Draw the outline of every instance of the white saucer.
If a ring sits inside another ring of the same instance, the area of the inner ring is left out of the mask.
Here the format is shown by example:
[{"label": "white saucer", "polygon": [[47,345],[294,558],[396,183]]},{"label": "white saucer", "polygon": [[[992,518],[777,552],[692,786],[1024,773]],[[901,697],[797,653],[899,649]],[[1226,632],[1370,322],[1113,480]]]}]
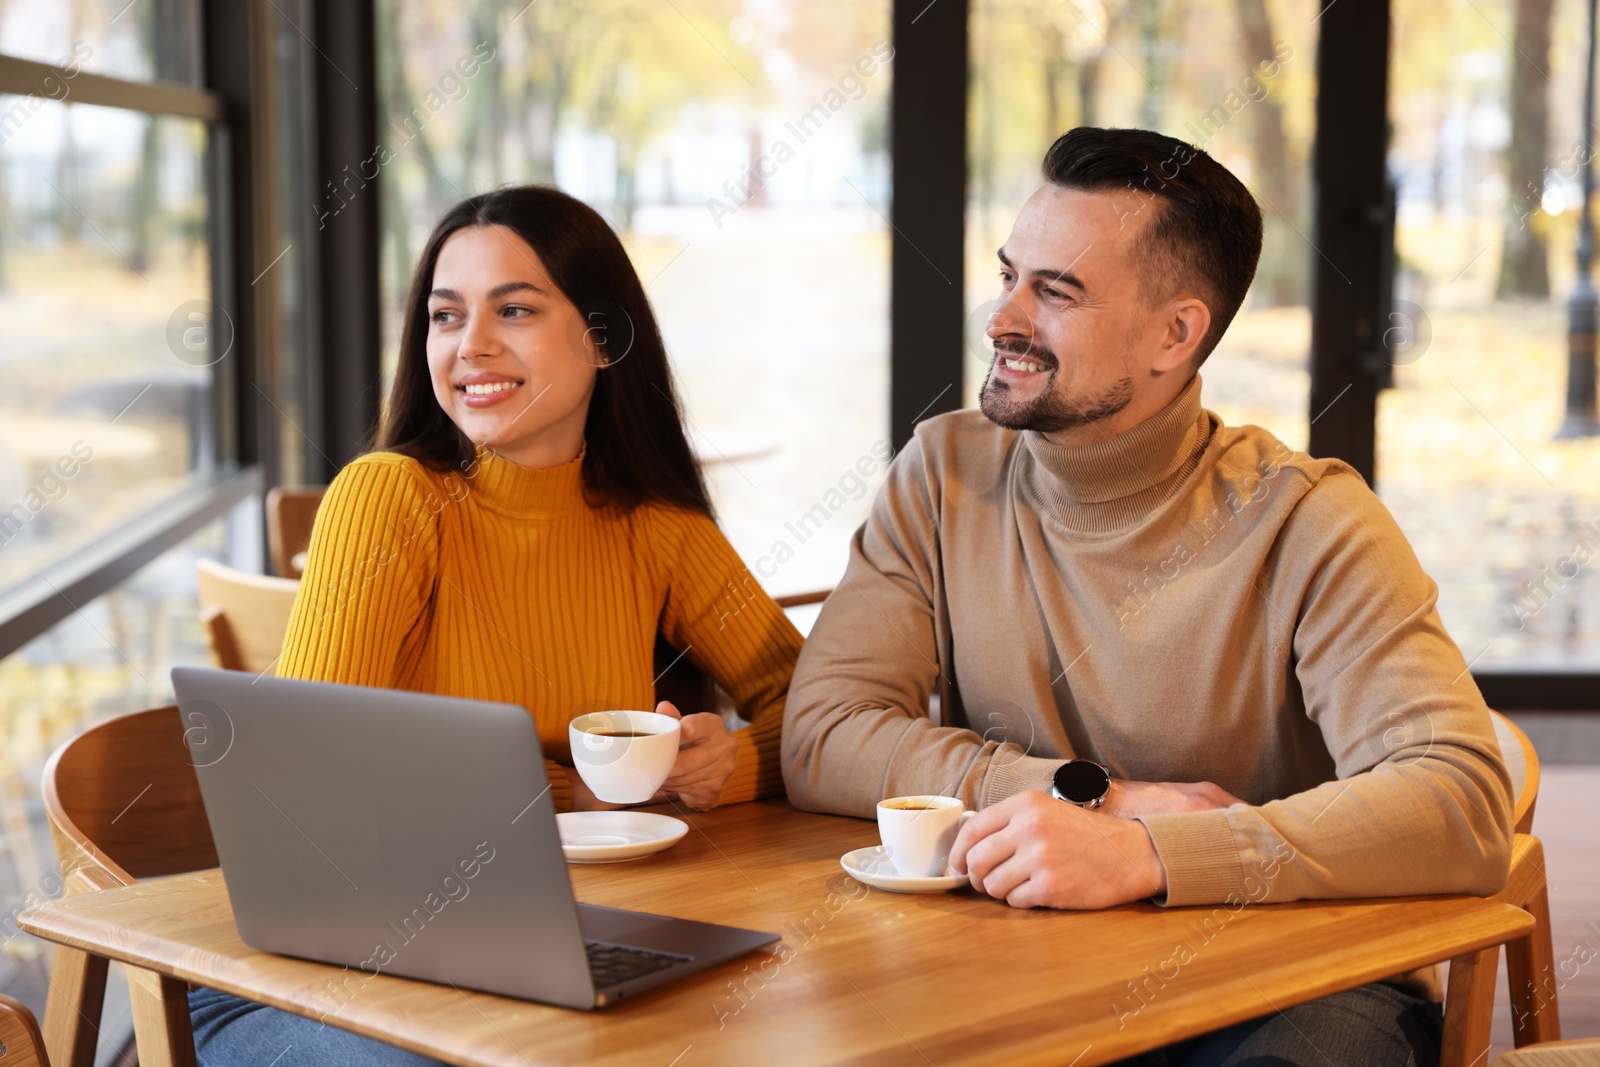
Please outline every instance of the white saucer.
[{"label": "white saucer", "polygon": [[854,850],[843,855],[840,860],[842,868],[854,878],[870,886],[892,892],[909,893],[932,893],[947,892],[969,884],[968,876],[951,874],[935,877],[905,877],[897,874],[882,845]]},{"label": "white saucer", "polygon": [[568,862],[577,863],[615,862],[634,859],[661,851],[678,842],[688,832],[689,826],[679,819],[653,813],[624,810],[558,813],[556,817],[564,855]]}]

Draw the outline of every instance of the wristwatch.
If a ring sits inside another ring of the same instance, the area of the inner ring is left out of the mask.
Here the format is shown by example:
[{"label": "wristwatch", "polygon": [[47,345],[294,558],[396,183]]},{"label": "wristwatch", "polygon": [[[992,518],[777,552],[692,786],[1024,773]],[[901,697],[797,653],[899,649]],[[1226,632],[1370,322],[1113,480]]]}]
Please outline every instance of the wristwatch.
[{"label": "wristwatch", "polygon": [[1050,792],[1052,796],[1088,809],[1097,808],[1103,804],[1109,792],[1110,776],[1106,768],[1092,761],[1075,758],[1064,763],[1055,771]]}]

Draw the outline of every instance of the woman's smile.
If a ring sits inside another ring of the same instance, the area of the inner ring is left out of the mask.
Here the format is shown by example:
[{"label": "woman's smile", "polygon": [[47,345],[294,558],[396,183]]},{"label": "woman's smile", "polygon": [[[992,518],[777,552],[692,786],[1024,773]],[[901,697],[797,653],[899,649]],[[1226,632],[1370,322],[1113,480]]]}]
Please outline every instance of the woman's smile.
[{"label": "woman's smile", "polygon": [[465,375],[454,383],[454,388],[462,404],[474,408],[484,408],[499,404],[510,398],[525,384],[523,379],[486,372],[474,372]]}]

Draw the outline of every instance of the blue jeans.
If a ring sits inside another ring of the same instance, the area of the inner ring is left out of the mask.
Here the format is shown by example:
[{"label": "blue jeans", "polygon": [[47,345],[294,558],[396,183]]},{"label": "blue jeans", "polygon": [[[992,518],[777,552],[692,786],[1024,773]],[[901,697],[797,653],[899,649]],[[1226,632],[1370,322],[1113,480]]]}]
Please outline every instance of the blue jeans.
[{"label": "blue jeans", "polygon": [[1438,1067],[1442,1030],[1442,1007],[1391,984],[1375,983],[1296,1006],[1120,1061],[1117,1067],[1330,1067]]},{"label": "blue jeans", "polygon": [[198,1067],[359,1067],[445,1067],[439,1061],[311,1019],[203,987],[188,994]]}]

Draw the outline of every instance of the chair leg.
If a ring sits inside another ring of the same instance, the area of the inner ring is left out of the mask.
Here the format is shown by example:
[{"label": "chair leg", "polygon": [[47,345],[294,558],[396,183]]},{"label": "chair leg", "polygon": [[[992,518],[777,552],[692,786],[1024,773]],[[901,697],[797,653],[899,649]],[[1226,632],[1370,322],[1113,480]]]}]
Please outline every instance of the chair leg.
[{"label": "chair leg", "polygon": [[1542,880],[1522,906],[1533,916],[1537,924],[1535,930],[1526,937],[1506,944],[1509,992],[1512,1014],[1515,1047],[1520,1048],[1536,1042],[1561,1040],[1557,989],[1546,886]]},{"label": "chair leg", "polygon": [[187,985],[183,981],[139,968],[125,966],[128,982],[140,1067],[197,1067],[187,999]]},{"label": "chair leg", "polygon": [[45,1044],[52,1064],[56,1067],[93,1067],[95,1057],[107,977],[108,960],[58,944],[53,953],[43,1031]]},{"label": "chair leg", "polygon": [[1482,1067],[1487,1062],[1499,952],[1499,945],[1453,958],[1449,971],[1447,1000],[1440,1067]]}]

